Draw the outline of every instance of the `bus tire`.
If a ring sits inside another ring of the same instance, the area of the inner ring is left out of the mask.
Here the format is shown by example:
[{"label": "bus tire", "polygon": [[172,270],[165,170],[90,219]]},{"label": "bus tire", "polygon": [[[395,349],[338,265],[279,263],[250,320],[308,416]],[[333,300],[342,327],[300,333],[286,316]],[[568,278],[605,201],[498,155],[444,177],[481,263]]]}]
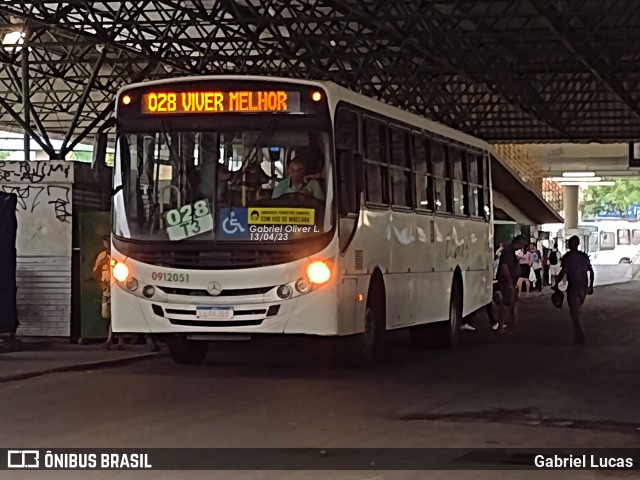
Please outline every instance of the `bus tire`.
[{"label": "bus tire", "polygon": [[462,290],[459,281],[455,280],[452,285],[450,300],[449,320],[432,325],[431,339],[434,345],[439,348],[445,348],[452,349],[457,346],[459,337],[459,332],[462,320]]},{"label": "bus tire", "polygon": [[178,336],[167,341],[170,355],[174,362],[180,364],[198,364],[203,362],[208,351],[209,343],[204,341],[200,341],[188,340],[184,337]]},{"label": "bus tire", "polygon": [[380,280],[376,280],[374,276],[367,298],[367,303],[365,312],[365,328],[364,332],[347,337],[347,340],[343,353],[348,366],[359,367],[368,367],[379,363],[383,360],[386,347],[386,311],[385,292]]}]

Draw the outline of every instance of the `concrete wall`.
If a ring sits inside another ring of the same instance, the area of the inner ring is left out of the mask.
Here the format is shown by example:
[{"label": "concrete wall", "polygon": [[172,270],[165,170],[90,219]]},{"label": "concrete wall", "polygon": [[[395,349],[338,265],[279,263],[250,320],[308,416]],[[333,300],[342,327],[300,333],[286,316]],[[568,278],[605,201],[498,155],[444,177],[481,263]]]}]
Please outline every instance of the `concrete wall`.
[{"label": "concrete wall", "polygon": [[71,312],[71,263],[73,163],[60,161],[33,161],[29,162],[0,162],[0,190],[18,195],[17,214],[18,227],[17,238],[17,282],[18,318],[21,324],[18,331],[20,336],[69,336]]},{"label": "concrete wall", "polygon": [[617,265],[593,265],[595,277],[594,285],[597,286],[628,282],[628,281],[640,279],[640,265],[622,264]]}]

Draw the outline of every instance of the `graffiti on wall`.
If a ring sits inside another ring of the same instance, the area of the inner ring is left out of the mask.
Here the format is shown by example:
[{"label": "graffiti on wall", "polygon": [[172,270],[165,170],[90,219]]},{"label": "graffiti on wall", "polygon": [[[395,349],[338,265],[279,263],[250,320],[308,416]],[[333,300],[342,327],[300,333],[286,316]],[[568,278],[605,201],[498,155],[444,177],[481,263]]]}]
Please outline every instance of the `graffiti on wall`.
[{"label": "graffiti on wall", "polygon": [[23,162],[16,162],[0,161],[0,183],[27,183],[32,184],[64,182],[71,181],[70,175],[72,175],[71,164],[65,162],[45,161]]},{"label": "graffiti on wall", "polygon": [[72,212],[69,211],[70,200],[69,195],[70,191],[70,187],[66,186],[51,185],[45,186],[30,186],[2,185],[2,190],[6,193],[14,193],[17,197],[17,211],[24,211],[33,214],[40,204],[50,205],[53,210],[58,221],[68,223]]},{"label": "graffiti on wall", "polygon": [[[73,174],[72,163],[60,161],[36,161],[30,162],[0,161],[0,190],[17,196],[17,209],[18,213],[36,214],[42,218],[47,217],[57,222],[70,223],[71,213],[71,203],[70,192]],[[43,207],[49,211],[41,211]]]}]

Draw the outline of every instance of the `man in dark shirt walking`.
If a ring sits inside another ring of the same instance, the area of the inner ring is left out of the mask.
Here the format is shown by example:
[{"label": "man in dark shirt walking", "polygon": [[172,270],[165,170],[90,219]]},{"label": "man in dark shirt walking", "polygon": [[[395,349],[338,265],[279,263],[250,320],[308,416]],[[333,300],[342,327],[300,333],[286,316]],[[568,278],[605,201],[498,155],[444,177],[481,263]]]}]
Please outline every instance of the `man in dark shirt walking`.
[{"label": "man in dark shirt walking", "polygon": [[593,294],[594,272],[587,254],[578,250],[580,241],[578,236],[572,236],[568,242],[569,252],[562,257],[561,264],[561,270],[557,278],[555,289],[557,290],[557,286],[566,275],[568,283],[567,292],[567,301],[569,308],[571,318],[575,328],[576,336],[575,341],[579,344],[584,344],[584,332],[581,320],[581,309],[587,295]]},{"label": "man in dark shirt walking", "polygon": [[502,296],[502,306],[500,312],[500,321],[501,327],[500,332],[503,328],[511,327],[517,330],[518,326],[517,307],[518,292],[516,286],[517,281],[520,274],[520,263],[515,253],[526,245],[527,241],[523,236],[517,235],[512,241],[501,253],[497,274],[498,286]]}]

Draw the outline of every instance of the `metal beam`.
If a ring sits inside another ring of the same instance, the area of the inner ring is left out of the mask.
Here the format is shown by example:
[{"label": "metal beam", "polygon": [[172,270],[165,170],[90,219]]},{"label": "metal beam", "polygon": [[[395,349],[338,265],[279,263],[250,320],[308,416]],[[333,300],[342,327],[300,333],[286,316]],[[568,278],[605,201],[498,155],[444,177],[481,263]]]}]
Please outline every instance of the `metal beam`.
[{"label": "metal beam", "polygon": [[[587,48],[584,44],[578,45],[571,41],[556,20],[552,18],[542,6],[540,0],[529,0],[532,6],[553,32],[571,52],[575,54],[580,61],[591,73],[594,77],[608,88],[610,92],[617,96],[629,109],[640,120],[640,107],[637,102],[633,99],[622,85],[614,77],[611,69],[605,69],[598,65],[596,60],[587,52]],[[552,6],[548,3],[547,6]]]},{"label": "metal beam", "polygon": [[96,78],[101,68],[108,49],[104,46],[96,63],[90,78],[88,80],[81,98],[77,105],[75,114],[68,131],[65,137],[62,145],[60,151],[64,152],[69,141],[73,135],[90,93],[94,86]]},{"label": "metal beam", "polygon": [[29,134],[42,148],[47,154],[52,155],[54,151],[53,149],[49,149],[49,147],[44,143],[42,141],[24,121],[20,115],[15,112],[2,96],[0,96],[0,105],[9,113],[13,120],[17,122],[23,130]]}]

